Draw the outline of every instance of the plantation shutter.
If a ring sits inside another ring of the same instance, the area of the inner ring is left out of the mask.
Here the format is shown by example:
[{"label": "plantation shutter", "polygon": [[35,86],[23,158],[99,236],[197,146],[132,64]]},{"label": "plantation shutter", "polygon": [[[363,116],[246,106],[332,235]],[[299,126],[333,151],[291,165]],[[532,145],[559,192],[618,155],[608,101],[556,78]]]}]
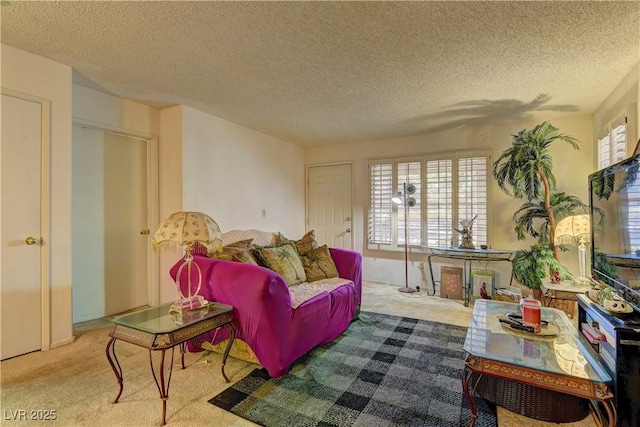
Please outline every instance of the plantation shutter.
[{"label": "plantation shutter", "polygon": [[488,222],[487,211],[488,200],[487,175],[487,158],[484,156],[480,157],[466,157],[458,159],[458,221],[465,220],[470,220],[476,217],[475,221],[473,222],[472,235],[474,245],[478,246],[482,244],[487,244],[487,226]]},{"label": "plantation shutter", "polygon": [[600,170],[621,161],[627,158],[627,142],[628,136],[627,134],[628,112],[626,107],[624,111],[599,132],[597,144],[598,156],[598,164]]},{"label": "plantation shutter", "polygon": [[607,127],[606,131],[602,131],[598,137],[598,159],[599,169],[602,169],[612,164],[611,158],[610,141],[610,133]]},{"label": "plantation shutter", "polygon": [[368,242],[375,244],[383,244],[390,245],[392,242],[392,204],[391,199],[394,195],[393,188],[393,161],[373,161],[369,163],[370,173],[370,203],[368,221]]},{"label": "plantation shutter", "polygon": [[626,157],[627,121],[626,112],[614,120],[612,124],[611,137],[611,150],[612,164],[616,163],[625,159]]},{"label": "plantation shutter", "polygon": [[425,231],[425,240],[427,246],[450,246],[452,241],[453,207],[453,169],[453,161],[449,159],[426,160],[425,177],[425,196],[426,208]]}]

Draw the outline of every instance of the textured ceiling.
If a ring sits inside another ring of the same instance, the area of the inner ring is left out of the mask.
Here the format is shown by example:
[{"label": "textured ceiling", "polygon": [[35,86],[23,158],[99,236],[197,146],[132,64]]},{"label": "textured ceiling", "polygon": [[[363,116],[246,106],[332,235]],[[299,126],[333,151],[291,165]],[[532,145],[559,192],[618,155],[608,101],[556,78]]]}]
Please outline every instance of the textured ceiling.
[{"label": "textured ceiling", "polygon": [[506,123],[528,117],[544,120],[567,114],[592,113],[639,60],[640,40],[640,2],[459,2],[172,2],[27,2],[1,1],[1,42],[72,66],[75,83],[159,107],[181,103],[302,146],[412,135],[465,126]]}]

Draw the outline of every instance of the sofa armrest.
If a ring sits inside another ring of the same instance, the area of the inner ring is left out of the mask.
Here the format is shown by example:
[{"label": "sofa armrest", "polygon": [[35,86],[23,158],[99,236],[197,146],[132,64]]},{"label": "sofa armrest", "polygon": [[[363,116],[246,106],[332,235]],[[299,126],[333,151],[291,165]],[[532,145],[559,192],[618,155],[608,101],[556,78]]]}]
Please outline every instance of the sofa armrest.
[{"label": "sofa armrest", "polygon": [[361,253],[355,251],[339,248],[329,248],[330,252],[335,264],[340,277],[346,279],[351,280],[354,284],[356,292],[356,304],[358,307],[361,303],[362,289],[362,257]]},{"label": "sofa armrest", "polygon": [[[237,337],[245,341],[254,352],[261,364],[267,368],[272,376],[281,375],[289,367],[284,365],[281,350],[288,348],[285,341],[289,339],[292,315],[291,298],[287,284],[281,276],[269,269],[249,264],[199,257],[194,257],[194,262],[199,265],[203,273],[203,282],[200,294],[209,300],[233,306],[233,324]],[[215,342],[225,339],[229,334],[222,330],[216,337]],[[182,260],[171,269],[171,276],[175,278],[177,267]],[[184,273],[180,284],[184,287],[187,277]]]}]

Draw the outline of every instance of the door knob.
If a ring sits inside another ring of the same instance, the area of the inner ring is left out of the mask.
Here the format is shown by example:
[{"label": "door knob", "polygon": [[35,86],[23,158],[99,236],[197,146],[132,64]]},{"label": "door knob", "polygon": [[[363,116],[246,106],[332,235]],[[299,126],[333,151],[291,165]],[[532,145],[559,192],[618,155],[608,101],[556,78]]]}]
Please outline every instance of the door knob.
[{"label": "door knob", "polygon": [[149,233],[149,229],[141,229],[140,232],[141,235],[148,235]]},{"label": "door knob", "polygon": [[38,239],[34,237],[30,236],[26,238],[25,241],[27,245],[34,245],[42,242],[42,238]]},{"label": "door knob", "polygon": [[346,228],[346,233],[350,233],[351,231],[351,230],[349,227],[347,230]]}]

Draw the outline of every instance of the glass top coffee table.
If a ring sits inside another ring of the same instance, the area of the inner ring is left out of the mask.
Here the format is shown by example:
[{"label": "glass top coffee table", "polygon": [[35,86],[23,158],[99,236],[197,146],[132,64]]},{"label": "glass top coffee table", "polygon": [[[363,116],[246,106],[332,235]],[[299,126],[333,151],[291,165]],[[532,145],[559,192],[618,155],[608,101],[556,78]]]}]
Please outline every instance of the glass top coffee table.
[{"label": "glass top coffee table", "polygon": [[[113,403],[117,403],[123,391],[123,380],[122,369],[116,355],[115,344],[117,340],[128,342],[148,349],[151,370],[162,400],[162,425],[166,425],[166,404],[173,367],[174,349],[176,345],[180,345],[182,369],[185,369],[184,358],[186,342],[204,333],[225,326],[229,329],[230,337],[223,357],[221,371],[226,382],[230,381],[223,370],[235,336],[231,314],[233,307],[228,305],[213,302],[202,308],[181,313],[169,313],[172,302],[115,317],[112,321],[115,325],[114,329],[110,334],[111,338],[106,347],[106,356],[116,376],[119,386],[119,391]],[[165,368],[165,351],[171,349],[170,367]],[[157,351],[161,352],[159,364],[155,365],[152,354]]]},{"label": "glass top coffee table", "polygon": [[479,382],[487,376],[525,384],[535,387],[587,399],[591,402],[596,421],[600,425],[604,425],[603,407],[610,425],[616,426],[616,411],[610,386],[613,380],[603,366],[597,359],[564,312],[551,308],[542,307],[542,319],[547,321],[557,329],[549,328],[549,335],[533,334],[503,326],[498,319],[498,315],[505,315],[510,312],[519,313],[519,305],[511,303],[486,300],[476,300],[470,325],[468,329],[464,345],[466,356],[463,378],[463,389],[470,406],[472,416],[470,426],[473,426],[477,417],[477,409],[474,401]]}]

